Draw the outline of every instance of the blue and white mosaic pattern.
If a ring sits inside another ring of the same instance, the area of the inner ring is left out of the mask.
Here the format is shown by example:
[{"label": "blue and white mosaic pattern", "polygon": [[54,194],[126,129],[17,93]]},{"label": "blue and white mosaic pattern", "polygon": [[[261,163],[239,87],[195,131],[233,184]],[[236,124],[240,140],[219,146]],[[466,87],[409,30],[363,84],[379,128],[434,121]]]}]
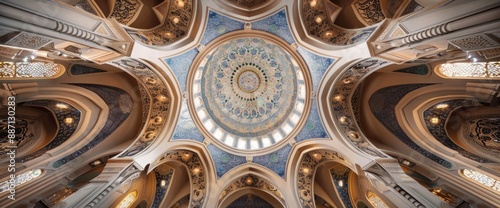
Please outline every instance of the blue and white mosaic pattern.
[{"label": "blue and white mosaic pattern", "polygon": [[314,100],[312,104],[308,119],[298,135],[297,135],[295,139],[298,143],[299,142],[309,139],[313,139],[328,138],[328,136],[324,128],[320,118],[319,111],[316,100]]},{"label": "blue and white mosaic pattern", "polygon": [[[317,92],[321,81],[323,76],[327,70],[336,60],[331,58],[321,56],[313,53],[301,47],[296,49],[308,66],[310,73],[313,85],[313,89]],[[319,115],[319,111],[316,99],[312,104],[309,116],[305,125],[301,131],[295,139],[298,142],[314,138],[328,138],[327,134],[324,128]]]},{"label": "blue and white mosaic pattern", "polygon": [[[175,75],[180,85],[182,91],[186,91],[186,85],[188,73],[191,65],[198,54],[198,49],[194,48],[180,55],[165,59],[166,63]],[[204,138],[194,123],[191,117],[185,100],[183,100],[181,108],[180,117],[175,130],[172,140],[184,139],[195,140],[193,141],[203,142]]]},{"label": "blue and white mosaic pattern", "polygon": [[214,145],[210,143],[207,147],[207,148],[211,155],[215,166],[217,176],[218,180],[221,177],[230,170],[235,167],[242,164],[246,163],[246,158],[241,156],[237,156],[226,152],[220,149]]},{"label": "blue and white mosaic pattern", "polygon": [[175,130],[173,135],[172,140],[177,140],[182,139],[193,140],[199,142],[203,142],[204,138],[194,123],[191,117],[185,100],[184,100],[182,104],[181,109],[180,116]]},{"label": "blue and white mosaic pattern", "polygon": [[233,19],[215,12],[213,11],[209,11],[208,18],[208,22],[207,22],[203,37],[202,36],[201,44],[207,45],[209,42],[224,34],[232,31],[243,30],[244,28],[244,23]]},{"label": "blue and white mosaic pattern", "polygon": [[[224,34],[235,31],[239,31],[244,29],[244,22],[219,14],[214,11],[209,11],[207,23],[205,30],[200,43],[206,45],[218,37]],[[268,17],[252,22],[252,30],[259,30],[278,36],[290,44],[295,43],[295,41],[288,22],[286,9],[282,9]],[[321,56],[313,53],[303,48],[299,47],[297,51],[302,57],[308,66],[312,80],[313,90],[317,92],[319,85],[324,74],[327,70],[335,61],[335,59]],[[175,75],[183,92],[186,91],[187,76],[192,63],[199,52],[196,47],[184,53],[173,57],[163,59]],[[183,100],[180,117],[178,122],[172,140],[188,139],[203,143],[204,138],[193,121],[187,107],[186,100]],[[316,99],[311,104],[311,110],[305,125],[300,132],[295,138],[298,142],[313,138],[328,138],[327,134],[321,122]],[[285,173],[286,159],[292,147],[287,145],[275,152],[267,155],[255,157],[253,161],[267,167],[283,177]],[[216,162],[218,178],[220,177],[231,168],[245,162],[245,158],[229,154],[221,150],[213,145],[209,145],[210,152]],[[281,159],[275,164],[271,162],[277,155]],[[252,91],[257,89],[254,85],[246,87]],[[249,148],[248,142],[245,148]],[[214,154],[220,154],[216,157]],[[223,154],[224,157],[218,157]],[[245,84],[253,84],[248,82]],[[234,165],[226,165],[229,163]]]},{"label": "blue and white mosaic pattern", "polygon": [[303,59],[306,63],[309,69],[311,77],[313,84],[313,89],[318,92],[318,88],[323,76],[328,68],[335,62],[335,59],[330,58],[318,55],[307,50],[299,46],[297,50],[300,55],[301,55]]},{"label": "blue and white mosaic pattern", "polygon": [[256,156],[253,158],[253,162],[257,164],[261,165],[271,170],[283,178],[285,177],[286,165],[287,164],[289,155],[292,149],[292,145],[287,145],[272,153],[260,156]]},{"label": "blue and white mosaic pattern", "polygon": [[283,9],[278,12],[274,14],[273,15],[258,21],[252,22],[252,29],[257,30],[265,31],[280,37],[286,41],[290,44],[294,43],[295,41],[289,27],[287,20],[287,13],[285,9]]},{"label": "blue and white mosaic pattern", "polygon": [[184,53],[177,56],[171,57],[164,60],[165,62],[173,72],[175,75],[179,83],[182,90],[182,91],[186,91],[186,86],[187,78],[190,67],[198,53],[198,50],[195,48],[192,49]]},{"label": "blue and white mosaic pattern", "polygon": [[451,168],[452,164],[448,161],[432,153],[421,147],[412,140],[404,131],[399,125],[395,113],[395,108],[399,101],[407,94],[414,90],[427,86],[432,84],[407,84],[405,85],[401,85],[388,87],[380,89],[373,94],[369,101],[370,108],[373,113],[377,119],[381,123],[390,131],[400,140],[409,147],[423,155],[429,159],[447,168]]},{"label": "blue and white mosaic pattern", "polygon": [[[226,42],[214,50],[212,54],[208,55],[206,65],[201,65],[199,69],[202,76],[198,79],[194,79],[193,98],[196,108],[196,99],[201,98],[203,102],[198,104],[207,112],[198,113],[199,119],[204,119],[202,115],[207,113],[217,126],[221,127],[222,132],[231,134],[233,138],[240,137],[255,137],[264,136],[280,126],[286,120],[293,109],[288,106],[294,106],[298,98],[298,81],[297,74],[300,69],[294,65],[291,57],[281,48],[272,43],[259,38],[238,38]],[[245,73],[255,76],[258,81],[254,83],[248,83],[249,87],[242,87],[240,83]],[[250,86],[254,91],[246,91]],[[197,86],[201,89],[197,90]]]}]

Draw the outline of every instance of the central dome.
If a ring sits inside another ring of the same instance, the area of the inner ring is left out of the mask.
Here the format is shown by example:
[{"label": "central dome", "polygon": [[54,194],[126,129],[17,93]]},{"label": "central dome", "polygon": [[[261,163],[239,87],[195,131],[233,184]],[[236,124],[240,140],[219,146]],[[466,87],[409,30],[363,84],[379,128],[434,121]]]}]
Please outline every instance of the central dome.
[{"label": "central dome", "polygon": [[199,53],[202,59],[196,68],[192,80],[191,99],[197,119],[198,126],[211,137],[228,146],[239,149],[248,150],[265,148],[288,138],[301,121],[306,107],[306,91],[308,87],[296,56],[291,55],[292,51],[285,49],[273,39],[262,37],[241,37],[237,35],[224,38],[216,47],[212,48],[207,47],[206,53]]}]

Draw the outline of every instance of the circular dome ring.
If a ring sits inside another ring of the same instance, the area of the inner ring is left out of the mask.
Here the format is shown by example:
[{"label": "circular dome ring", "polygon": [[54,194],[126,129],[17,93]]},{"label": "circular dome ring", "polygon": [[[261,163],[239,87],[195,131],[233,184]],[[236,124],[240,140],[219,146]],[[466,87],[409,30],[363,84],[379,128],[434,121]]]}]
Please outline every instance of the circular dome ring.
[{"label": "circular dome ring", "polygon": [[218,146],[237,154],[243,151],[252,151],[252,153],[267,152],[277,149],[285,144],[299,133],[308,116],[311,103],[310,93],[312,88],[311,79],[305,63],[295,49],[280,38],[261,31],[255,31],[249,36],[247,31],[238,31],[223,35],[211,42],[199,52],[190,69],[187,82],[188,102],[188,108],[195,123],[205,137],[211,139]]}]

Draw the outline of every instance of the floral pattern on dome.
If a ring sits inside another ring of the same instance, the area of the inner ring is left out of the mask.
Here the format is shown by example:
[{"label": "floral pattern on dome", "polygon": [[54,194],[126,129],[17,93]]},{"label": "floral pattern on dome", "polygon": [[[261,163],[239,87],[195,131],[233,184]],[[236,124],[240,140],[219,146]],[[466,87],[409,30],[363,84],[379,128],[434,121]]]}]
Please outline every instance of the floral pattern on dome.
[{"label": "floral pattern on dome", "polygon": [[[245,136],[258,136],[255,132],[268,133],[262,131],[269,130],[268,126],[262,123],[263,121],[278,120],[283,120],[285,114],[280,107],[293,105],[297,94],[284,92],[295,92],[297,87],[295,74],[289,57],[281,50],[261,39],[242,38],[227,43],[218,49],[208,61],[201,85],[203,90],[201,91],[202,97],[206,97],[205,102],[209,113],[216,117],[215,112],[221,112],[230,118],[218,120],[225,129],[232,132],[240,132]],[[245,128],[246,124],[251,124],[255,128]],[[233,122],[238,121],[239,125]]]},{"label": "floral pattern on dome", "polygon": [[192,92],[195,106],[199,118],[203,124],[204,128],[217,139],[230,146],[240,149],[257,149],[269,146],[285,138],[293,129],[301,116],[304,109],[305,91],[305,84],[304,77],[297,61],[286,51],[281,47],[269,40],[255,37],[239,37],[222,42],[218,47],[205,56],[195,74]]}]

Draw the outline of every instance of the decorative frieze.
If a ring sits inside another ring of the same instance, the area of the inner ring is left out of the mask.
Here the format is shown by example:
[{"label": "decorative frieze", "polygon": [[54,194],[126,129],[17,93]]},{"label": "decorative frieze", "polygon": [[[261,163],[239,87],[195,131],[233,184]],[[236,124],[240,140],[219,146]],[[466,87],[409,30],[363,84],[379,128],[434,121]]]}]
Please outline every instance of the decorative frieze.
[{"label": "decorative frieze", "polygon": [[372,156],[379,157],[388,157],[370,143],[363,134],[355,120],[356,120],[354,116],[360,114],[354,112],[352,100],[357,101],[352,97],[357,95],[355,89],[364,78],[377,69],[388,64],[388,62],[375,59],[366,59],[350,66],[343,72],[339,75],[334,84],[330,106],[333,110],[332,118],[339,131],[345,139],[362,151]]},{"label": "decorative frieze", "polygon": [[142,99],[146,101],[143,106],[149,103],[148,110],[142,113],[149,116],[143,124],[142,132],[133,144],[126,151],[121,153],[118,157],[128,157],[133,156],[145,149],[158,138],[159,133],[164,129],[170,108],[170,96],[168,92],[167,84],[162,80],[161,75],[157,74],[153,68],[137,60],[130,58],[126,58],[113,62],[113,64],[123,69],[137,78],[137,83],[145,88],[140,88],[141,97],[148,97],[151,99]]}]

